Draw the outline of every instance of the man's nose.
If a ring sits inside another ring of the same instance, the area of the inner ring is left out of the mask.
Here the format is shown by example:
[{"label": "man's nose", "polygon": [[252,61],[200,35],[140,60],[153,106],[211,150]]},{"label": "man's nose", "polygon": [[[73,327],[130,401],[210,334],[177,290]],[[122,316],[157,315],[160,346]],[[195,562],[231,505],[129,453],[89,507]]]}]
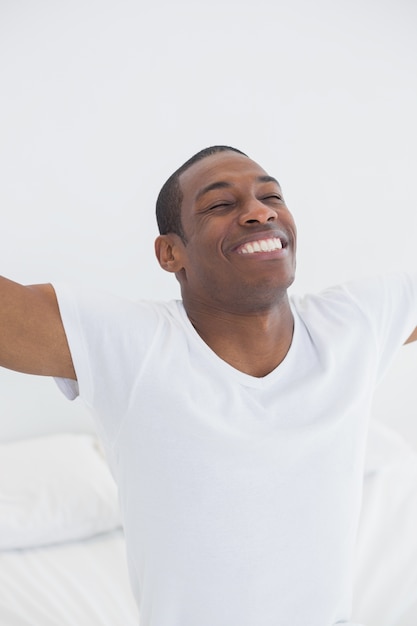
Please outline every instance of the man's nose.
[{"label": "man's nose", "polygon": [[254,199],[246,203],[240,214],[240,222],[242,225],[254,223],[258,223],[263,224],[277,219],[277,212],[275,209],[259,200]]}]

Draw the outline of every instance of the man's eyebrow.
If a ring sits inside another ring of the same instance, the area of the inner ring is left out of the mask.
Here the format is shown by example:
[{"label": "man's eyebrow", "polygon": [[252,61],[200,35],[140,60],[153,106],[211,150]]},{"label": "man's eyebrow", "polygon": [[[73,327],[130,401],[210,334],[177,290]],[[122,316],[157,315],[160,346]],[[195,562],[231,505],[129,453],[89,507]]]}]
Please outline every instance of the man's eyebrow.
[{"label": "man's eyebrow", "polygon": [[207,193],[213,190],[219,189],[228,188],[232,187],[232,184],[226,181],[216,181],[204,187],[200,190],[199,191],[196,196],[196,199],[198,199]]},{"label": "man's eyebrow", "polygon": [[279,188],[280,186],[280,185],[277,179],[273,177],[268,175],[264,175],[257,178],[258,183],[259,182],[263,182],[268,183],[266,182],[271,182],[275,183]]},{"label": "man's eyebrow", "polygon": [[[200,198],[207,193],[213,190],[233,187],[232,183],[225,181],[216,181],[202,188],[197,194],[196,199]],[[276,178],[268,175],[264,175],[256,178],[256,182],[266,183],[271,182],[275,183],[279,187],[280,187],[279,183]]]}]

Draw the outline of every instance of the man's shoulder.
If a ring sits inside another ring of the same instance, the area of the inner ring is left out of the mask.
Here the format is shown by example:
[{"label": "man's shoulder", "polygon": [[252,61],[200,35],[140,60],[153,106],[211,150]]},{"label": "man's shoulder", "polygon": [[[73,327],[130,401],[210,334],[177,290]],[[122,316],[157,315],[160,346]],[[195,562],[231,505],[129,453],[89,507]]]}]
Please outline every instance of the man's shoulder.
[{"label": "man's shoulder", "polygon": [[382,333],[392,325],[406,323],[416,324],[417,316],[417,274],[402,272],[392,272],[375,276],[363,277],[332,286],[317,293],[308,293],[301,296],[293,295],[290,300],[294,313],[309,327],[315,326],[329,329],[330,325],[345,326],[346,330],[363,325],[369,328],[380,328]]},{"label": "man's shoulder", "polygon": [[349,301],[358,304],[371,302],[375,300],[394,298],[398,298],[399,294],[403,293],[404,297],[417,295],[417,273],[399,272],[388,273],[369,276],[364,276],[327,287],[315,293],[309,292],[302,295],[295,294],[291,296],[291,302],[295,308],[299,308],[306,307],[310,305],[317,306],[321,305],[330,307],[339,303],[345,304]]}]

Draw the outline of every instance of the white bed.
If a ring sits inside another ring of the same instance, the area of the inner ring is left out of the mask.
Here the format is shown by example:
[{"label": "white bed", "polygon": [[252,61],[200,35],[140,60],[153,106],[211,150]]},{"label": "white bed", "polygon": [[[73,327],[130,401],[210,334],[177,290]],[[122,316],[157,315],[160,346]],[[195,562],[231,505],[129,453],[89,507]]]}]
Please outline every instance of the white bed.
[{"label": "white bed", "polygon": [[[69,434],[35,438],[0,445],[0,626],[138,626],[137,611],[129,588],[123,538],[118,511],[116,489],[94,436],[83,434]],[[385,427],[374,423],[371,429],[364,482],[364,501],[358,540],[354,606],[354,620],[367,626],[417,626],[417,454],[397,435]]]},{"label": "white bed", "polygon": [[356,550],[356,568],[354,610],[354,618],[367,626],[417,626],[417,453],[398,433],[374,421],[369,433],[361,517]]},{"label": "white bed", "polygon": [[0,626],[138,626],[137,610],[129,587],[123,534],[121,530],[116,488],[95,437],[87,434],[64,434],[29,439],[12,443],[0,444]]}]

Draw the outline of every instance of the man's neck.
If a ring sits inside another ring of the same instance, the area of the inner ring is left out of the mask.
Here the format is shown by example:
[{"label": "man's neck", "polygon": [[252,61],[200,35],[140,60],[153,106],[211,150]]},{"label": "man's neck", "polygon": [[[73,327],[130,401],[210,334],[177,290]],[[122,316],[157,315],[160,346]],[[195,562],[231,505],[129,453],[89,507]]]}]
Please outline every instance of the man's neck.
[{"label": "man's neck", "polygon": [[208,346],[222,359],[238,370],[255,377],[264,377],[276,368],[284,359],[290,347],[292,341],[294,322],[288,299],[287,298],[265,311],[246,313],[238,313],[221,310],[213,307],[202,306],[195,302],[184,302],[187,314],[196,331]]}]

